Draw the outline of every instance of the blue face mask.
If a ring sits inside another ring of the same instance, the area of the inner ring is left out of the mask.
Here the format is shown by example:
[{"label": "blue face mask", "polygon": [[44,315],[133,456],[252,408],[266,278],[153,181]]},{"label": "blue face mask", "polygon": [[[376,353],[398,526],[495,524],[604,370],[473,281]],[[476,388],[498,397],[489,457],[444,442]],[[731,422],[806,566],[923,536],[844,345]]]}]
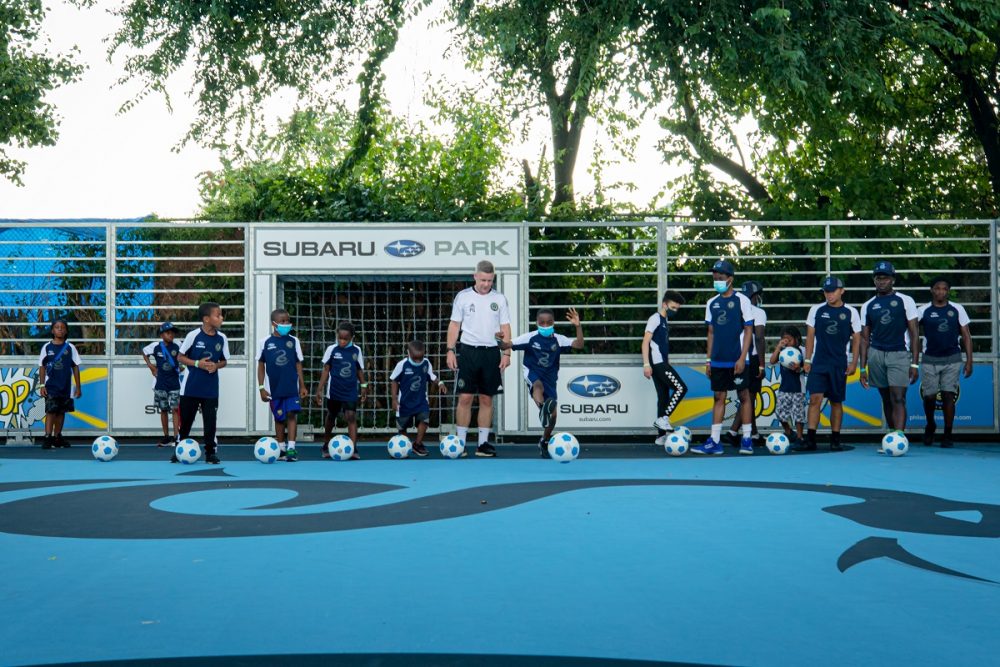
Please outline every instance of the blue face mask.
[{"label": "blue face mask", "polygon": [[291,324],[275,324],[275,328],[279,336],[284,336],[289,334],[293,327]]},{"label": "blue face mask", "polygon": [[717,281],[713,281],[713,286],[716,291],[721,294],[727,291],[728,287],[728,281],[721,281],[715,280]]},{"label": "blue face mask", "polygon": [[545,337],[553,336],[554,331],[554,326],[544,327],[539,326],[537,330],[539,334]]},{"label": "blue face mask", "polygon": [[676,316],[679,310],[667,308],[666,310],[665,308],[665,315],[668,319],[672,318]]}]

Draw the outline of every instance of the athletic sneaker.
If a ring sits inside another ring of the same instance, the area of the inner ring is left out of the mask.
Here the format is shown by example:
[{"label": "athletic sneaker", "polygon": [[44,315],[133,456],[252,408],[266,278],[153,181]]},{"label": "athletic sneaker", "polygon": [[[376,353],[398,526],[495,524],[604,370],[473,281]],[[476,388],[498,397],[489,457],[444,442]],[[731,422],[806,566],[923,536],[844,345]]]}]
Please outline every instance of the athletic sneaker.
[{"label": "athletic sneaker", "polygon": [[655,439],[654,444],[658,446],[665,446],[669,434],[663,434]]},{"label": "athletic sneaker", "polygon": [[674,429],[671,424],[669,419],[665,414],[656,419],[653,424],[657,429],[671,433]]},{"label": "athletic sneaker", "polygon": [[811,442],[808,438],[804,438],[798,443],[792,447],[793,451],[801,452],[808,451],[817,451],[817,446],[815,442]]},{"label": "athletic sneaker", "polygon": [[925,429],[923,436],[923,446],[932,446],[935,432],[935,429]]},{"label": "athletic sneaker", "polygon": [[734,447],[738,447],[740,443],[737,435],[734,435],[728,432],[726,432],[721,435],[720,444]]},{"label": "athletic sneaker", "polygon": [[751,437],[753,442],[753,446],[758,447],[764,447],[766,443],[765,442],[765,438],[759,433],[753,433]]},{"label": "athletic sneaker", "polygon": [[61,435],[55,436],[55,440],[54,445],[60,448],[70,448],[71,446],[70,442],[60,434]]},{"label": "athletic sneaker", "polygon": [[951,439],[947,437],[946,437],[944,438],[943,438],[940,444],[941,449],[942,448],[951,448],[953,447],[953,443]]},{"label": "athletic sneaker", "polygon": [[330,459],[331,457],[328,448],[326,444],[322,444],[321,446],[322,458],[325,459]]},{"label": "athletic sneaker", "polygon": [[478,457],[496,457],[496,450],[494,445],[487,441],[478,445],[475,454]]},{"label": "athletic sneaker", "polygon": [[53,439],[51,435],[46,435],[43,440],[42,449],[52,449],[56,446]]},{"label": "athletic sneaker", "polygon": [[428,452],[426,448],[422,442],[418,441],[413,443],[412,450],[415,455],[419,457],[424,457],[428,456]]},{"label": "athletic sneaker", "polygon": [[221,463],[221,461],[215,452],[207,453],[206,451],[205,458],[206,463],[210,464],[214,464],[216,465]]},{"label": "athletic sneaker", "polygon": [[157,443],[157,447],[167,447],[174,446],[175,440],[173,437],[166,436]]},{"label": "athletic sneaker", "polygon": [[753,455],[753,443],[752,438],[742,438],[740,443],[739,454],[742,455]]},{"label": "athletic sneaker", "polygon": [[348,460],[361,460],[361,457],[356,447],[354,451],[354,452]]},{"label": "athletic sneaker", "polygon": [[556,401],[551,398],[547,398],[543,403],[540,409],[540,420],[543,428],[547,428],[552,425],[553,413],[556,407]]},{"label": "athletic sneaker", "polygon": [[701,455],[722,455],[724,452],[723,446],[719,443],[715,441],[710,437],[704,444],[693,446],[690,449],[691,453]]},{"label": "athletic sneaker", "polygon": [[176,454],[172,454],[170,459],[170,463],[179,463],[179,459],[177,458]]},{"label": "athletic sneaker", "polygon": [[547,442],[544,437],[540,439],[538,444],[540,456],[542,458],[551,458],[547,448]]},{"label": "athletic sneaker", "polygon": [[295,462],[298,460],[297,455],[297,450],[290,447],[285,453],[285,460],[288,462]]}]

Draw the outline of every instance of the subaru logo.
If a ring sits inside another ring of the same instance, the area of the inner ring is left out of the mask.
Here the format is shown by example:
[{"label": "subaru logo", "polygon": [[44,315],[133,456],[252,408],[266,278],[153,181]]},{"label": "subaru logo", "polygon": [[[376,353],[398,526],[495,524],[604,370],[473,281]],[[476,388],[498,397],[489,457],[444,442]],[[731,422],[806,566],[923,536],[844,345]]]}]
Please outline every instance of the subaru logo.
[{"label": "subaru logo", "polygon": [[397,240],[387,244],[384,248],[385,252],[391,256],[395,257],[406,258],[417,256],[424,252],[425,246],[419,242],[411,240]]},{"label": "subaru logo", "polygon": [[621,388],[621,382],[615,378],[610,376],[599,374],[590,374],[577,377],[571,380],[567,385],[570,391],[575,395],[586,398],[597,398],[609,396],[618,392]]}]

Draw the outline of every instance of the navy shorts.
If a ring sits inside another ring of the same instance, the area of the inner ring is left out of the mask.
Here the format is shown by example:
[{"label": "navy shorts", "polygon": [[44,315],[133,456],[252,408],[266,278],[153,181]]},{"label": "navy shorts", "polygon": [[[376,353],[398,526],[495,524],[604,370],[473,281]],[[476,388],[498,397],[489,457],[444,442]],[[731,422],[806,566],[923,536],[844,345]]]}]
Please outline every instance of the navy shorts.
[{"label": "navy shorts", "polygon": [[357,400],[350,401],[328,398],[326,401],[326,405],[329,416],[335,419],[339,415],[342,413],[352,413],[357,410],[358,402]]},{"label": "navy shorts", "polygon": [[301,406],[299,398],[295,396],[290,397],[272,398],[269,403],[270,408],[276,422],[283,423],[288,419],[290,415],[301,412]]},{"label": "navy shorts", "polygon": [[824,368],[812,368],[807,378],[806,391],[810,394],[822,394],[832,403],[843,403],[846,398],[846,387],[847,381],[846,368],[839,368],[828,367]]},{"label": "navy shorts", "polygon": [[712,366],[710,370],[710,378],[711,390],[714,392],[720,392],[734,390],[739,392],[750,389],[750,364],[746,364],[742,373],[738,375],[735,374],[733,367],[723,368]]},{"label": "navy shorts", "polygon": [[555,400],[557,399],[557,385],[546,382],[535,370],[524,368],[524,378],[530,391],[535,381],[541,381],[543,388],[543,398]]},{"label": "navy shorts", "polygon": [[397,421],[397,426],[399,431],[405,431],[412,426],[416,426],[422,423],[428,424],[430,420],[430,415],[429,411],[422,411],[420,412],[408,415],[399,415],[396,417]]}]

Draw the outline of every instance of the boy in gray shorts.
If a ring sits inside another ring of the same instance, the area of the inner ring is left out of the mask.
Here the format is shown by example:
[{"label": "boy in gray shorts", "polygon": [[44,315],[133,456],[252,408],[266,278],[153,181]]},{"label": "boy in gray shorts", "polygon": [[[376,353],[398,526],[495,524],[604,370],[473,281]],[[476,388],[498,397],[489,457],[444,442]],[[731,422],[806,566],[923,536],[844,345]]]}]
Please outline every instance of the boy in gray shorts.
[{"label": "boy in gray shorts", "polygon": [[[174,445],[179,439],[180,376],[183,368],[178,361],[179,347],[174,341],[179,329],[170,322],[165,322],[159,326],[160,341],[155,341],[144,347],[142,351],[143,359],[155,379],[153,392],[155,408],[159,411],[163,436],[158,446],[162,447]],[[170,436],[168,415],[173,415],[173,437]]]}]

